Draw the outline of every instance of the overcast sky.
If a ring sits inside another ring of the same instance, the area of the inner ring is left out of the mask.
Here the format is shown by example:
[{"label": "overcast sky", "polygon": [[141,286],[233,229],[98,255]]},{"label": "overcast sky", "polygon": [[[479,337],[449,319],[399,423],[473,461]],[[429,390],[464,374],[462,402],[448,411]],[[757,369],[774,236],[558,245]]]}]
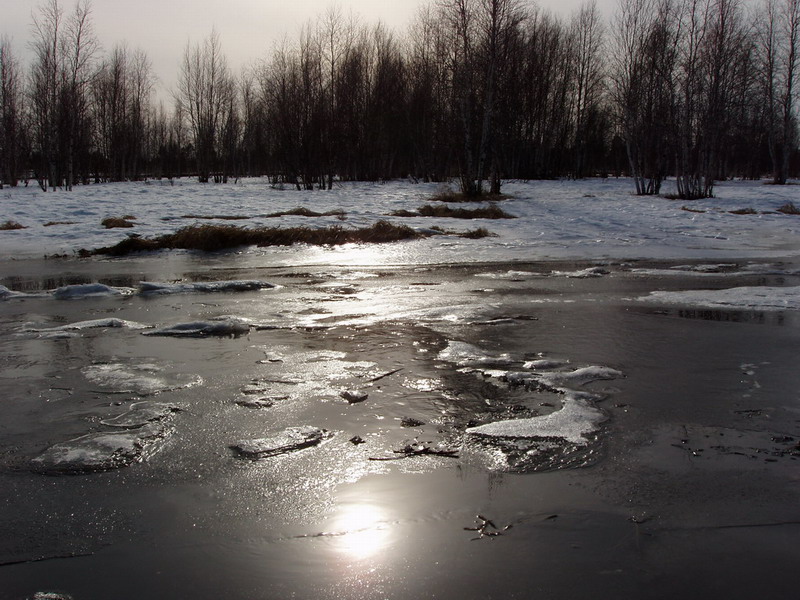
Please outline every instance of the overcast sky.
[{"label": "overcast sky", "polygon": [[[159,96],[165,97],[174,85],[183,51],[188,41],[197,42],[206,38],[214,27],[219,31],[224,52],[232,68],[236,69],[266,56],[274,44],[287,36],[293,40],[303,24],[320,15],[337,3],[345,13],[354,12],[362,22],[374,23],[380,20],[402,33],[419,7],[434,0],[297,0],[92,0],[92,14],[96,33],[105,51],[124,40],[130,48],[141,48],[147,52],[159,81]],[[31,15],[41,5],[41,0],[0,0],[0,35],[10,36],[15,54],[27,64],[27,44],[30,39]],[[567,14],[580,4],[580,0],[540,0],[540,6],[549,6],[558,13]],[[75,4],[74,0],[59,0],[65,12],[69,13]],[[614,0],[599,0],[605,4]]]}]

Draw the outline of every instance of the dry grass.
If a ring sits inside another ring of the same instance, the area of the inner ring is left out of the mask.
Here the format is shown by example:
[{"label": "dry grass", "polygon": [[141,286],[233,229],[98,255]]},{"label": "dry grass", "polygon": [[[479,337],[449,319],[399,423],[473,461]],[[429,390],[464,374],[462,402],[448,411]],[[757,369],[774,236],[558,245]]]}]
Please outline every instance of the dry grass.
[{"label": "dry grass", "polygon": [[347,243],[379,243],[415,239],[423,236],[407,226],[398,226],[382,220],[369,227],[358,229],[345,229],[339,225],[318,229],[302,227],[292,228],[269,228],[247,229],[231,225],[209,225],[191,226],[180,229],[174,233],[152,239],[140,238],[128,238],[113,246],[91,250],[81,250],[81,256],[100,255],[121,256],[140,251],[150,251],[164,249],[180,249],[210,251],[223,250],[247,245],[268,246],[286,246],[298,243],[304,243],[314,245],[339,245]]},{"label": "dry grass", "polygon": [[109,217],[102,220],[101,223],[104,227],[108,229],[113,228],[131,228],[135,225],[129,221],[134,220],[136,218],[129,215],[122,217]]},{"label": "dry grass", "polygon": [[393,212],[391,216],[402,217],[407,217],[418,216],[469,219],[504,219],[515,218],[514,216],[507,213],[495,205],[473,209],[454,208],[444,205],[432,205],[428,204],[420,207],[416,212],[401,210]]},{"label": "dry grass", "polygon": [[[178,218],[185,219],[212,220],[247,220],[253,217],[238,215],[198,215],[190,214],[188,215],[183,215]],[[174,218],[166,218],[163,220],[171,220]]]},{"label": "dry grass", "polygon": [[788,215],[800,215],[800,210],[793,202],[788,202],[779,208],[778,207],[777,211]]},{"label": "dry grass", "polygon": [[439,202],[461,203],[491,201],[501,201],[506,199],[510,196],[503,194],[490,194],[488,193],[476,196],[466,195],[462,193],[451,190],[446,190],[441,192],[440,192],[430,198],[430,201]]},{"label": "dry grass", "polygon": [[266,214],[253,216],[239,215],[206,215],[190,214],[179,217],[166,217],[162,220],[173,220],[177,218],[184,219],[211,220],[227,220],[231,221],[238,220],[246,220],[254,218],[276,218],[286,216],[321,217],[334,216],[341,219],[347,214],[341,210],[335,210],[322,213],[314,211],[304,207],[298,207],[298,208]]},{"label": "dry grass", "polygon": [[491,233],[485,228],[478,228],[476,229],[460,233],[459,237],[470,239],[479,239],[487,237],[496,237],[496,234]]},{"label": "dry grass", "polygon": [[341,210],[336,210],[320,213],[303,207],[299,207],[286,211],[282,211],[265,215],[268,218],[273,218],[285,216],[321,217],[334,216],[341,218],[345,215],[345,212]]},{"label": "dry grass", "polygon": [[0,230],[4,231],[26,229],[27,227],[22,225],[14,220],[8,220],[0,224]]}]

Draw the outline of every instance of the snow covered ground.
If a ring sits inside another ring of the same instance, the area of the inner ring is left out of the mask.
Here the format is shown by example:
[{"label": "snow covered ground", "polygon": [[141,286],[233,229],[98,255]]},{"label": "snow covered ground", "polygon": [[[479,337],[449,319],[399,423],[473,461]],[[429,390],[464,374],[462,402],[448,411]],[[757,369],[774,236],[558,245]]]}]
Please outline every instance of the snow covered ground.
[{"label": "snow covered ground", "polygon": [[[688,203],[656,197],[635,197],[629,179],[596,179],[577,181],[507,182],[503,191],[512,196],[501,207],[517,219],[467,221],[449,218],[387,217],[393,210],[416,210],[443,186],[405,182],[338,184],[333,191],[301,191],[273,188],[266,179],[250,179],[227,185],[200,185],[190,178],[170,184],[167,180],[82,186],[72,191],[43,192],[34,186],[0,191],[0,223],[14,220],[27,228],[0,232],[0,256],[7,258],[34,258],[112,245],[129,235],[158,236],[195,223],[232,224],[247,228],[263,226],[325,226],[364,227],[384,218],[420,229],[437,225],[457,232],[484,226],[498,237],[472,240],[439,235],[425,240],[368,247],[247,249],[244,253],[277,265],[343,264],[405,264],[525,261],[556,259],[602,259],[609,258],[702,259],[794,257],[800,255],[800,217],[775,212],[788,201],[800,204],[800,186],[771,186],[761,182],[724,182],[716,185],[717,198]],[[344,211],[344,217],[264,216],[302,206],[317,212]],[[100,224],[104,218],[134,216],[132,229],[106,229]],[[191,215],[249,217],[238,221],[184,218]],[[731,214],[740,209],[753,209],[757,214]]]}]

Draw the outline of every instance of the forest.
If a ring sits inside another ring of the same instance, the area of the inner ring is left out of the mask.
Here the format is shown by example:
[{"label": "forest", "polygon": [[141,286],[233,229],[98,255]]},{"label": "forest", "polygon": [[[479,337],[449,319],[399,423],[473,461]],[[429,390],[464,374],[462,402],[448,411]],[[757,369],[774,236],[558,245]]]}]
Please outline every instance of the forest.
[{"label": "forest", "polygon": [[266,176],[275,184],[311,190],[331,188],[336,181],[376,181],[397,178],[430,181],[457,180],[465,197],[500,193],[501,180],[630,176],[639,195],[659,194],[666,177],[674,178],[677,198],[694,199],[714,196],[714,182],[732,178],[768,178],[779,185],[800,173],[797,102],[800,61],[800,0],[620,0],[611,15],[604,15],[591,0],[567,17],[558,17],[525,0],[431,0],[402,33],[380,24],[366,24],[333,6],[240,73],[229,67],[219,33],[213,29],[201,43],[188,43],[177,65],[177,83],[168,102],[156,100],[154,75],[146,49],[130,49],[124,42],[101,52],[89,0],[65,8],[59,0],[47,0],[34,11],[27,44],[33,58],[24,66],[9,39],[0,39],[0,187],[34,184],[47,192],[89,183],[192,176],[209,183],[224,183],[245,176]]}]

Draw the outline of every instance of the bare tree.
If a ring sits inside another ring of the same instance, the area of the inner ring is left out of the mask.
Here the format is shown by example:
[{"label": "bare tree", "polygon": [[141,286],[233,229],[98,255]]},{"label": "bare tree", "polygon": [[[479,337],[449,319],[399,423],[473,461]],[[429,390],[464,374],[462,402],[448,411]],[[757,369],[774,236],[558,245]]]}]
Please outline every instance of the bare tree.
[{"label": "bare tree", "polygon": [[587,0],[572,18],[571,31],[574,47],[573,51],[575,88],[573,94],[574,134],[573,143],[575,158],[574,177],[579,178],[584,176],[588,160],[587,147],[592,121],[596,119],[599,112],[604,82],[603,58],[602,51],[604,47],[604,30],[599,11],[595,0]]},{"label": "bare tree", "polygon": [[619,6],[614,26],[613,67],[611,76],[612,96],[626,149],[630,170],[638,195],[658,194],[669,167],[669,156],[672,150],[672,130],[674,126],[674,76],[677,55],[678,29],[675,10],[671,0],[623,0]]},{"label": "bare tree", "polygon": [[24,129],[24,110],[18,61],[12,52],[11,43],[8,38],[2,38],[0,42],[0,190],[5,183],[13,187],[17,185],[26,155]]},{"label": "bare tree", "polygon": [[222,50],[218,32],[214,30],[202,44],[187,44],[181,66],[176,101],[187,118],[194,144],[197,164],[197,174],[200,182],[207,183],[218,164],[219,142],[232,102],[231,96],[235,93],[235,85]]},{"label": "bare tree", "polygon": [[794,115],[797,77],[800,66],[800,0],[764,0],[758,27],[758,35],[760,62],[760,77],[763,97],[764,119],[768,147],[773,169],[773,183],[784,185],[787,181],[791,155],[797,144],[797,123]]}]

